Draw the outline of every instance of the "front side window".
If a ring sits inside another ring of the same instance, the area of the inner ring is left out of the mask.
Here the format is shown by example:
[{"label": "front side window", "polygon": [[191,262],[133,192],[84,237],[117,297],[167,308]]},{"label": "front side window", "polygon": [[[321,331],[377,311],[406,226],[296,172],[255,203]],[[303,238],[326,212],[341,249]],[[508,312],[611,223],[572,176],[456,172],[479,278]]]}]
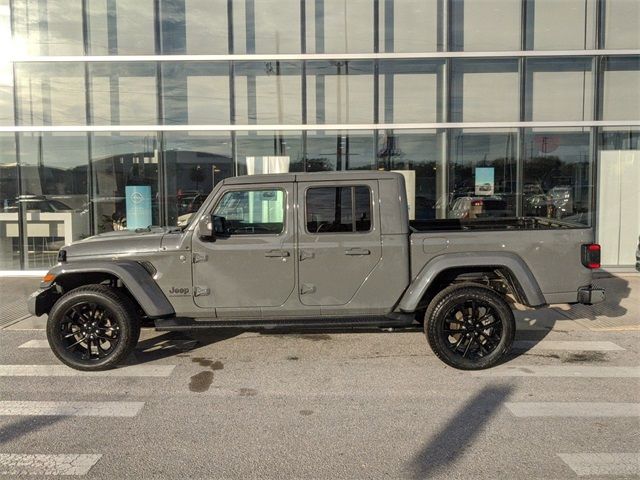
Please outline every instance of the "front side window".
[{"label": "front side window", "polygon": [[366,232],[371,230],[371,196],[369,188],[365,186],[350,186],[348,187],[326,187],[310,188],[306,194],[306,214],[307,232],[312,233],[345,233]]},{"label": "front side window", "polygon": [[212,213],[224,219],[226,233],[230,235],[251,234],[281,234],[284,229],[284,191],[276,189],[267,189],[263,190],[247,190],[226,192]]}]

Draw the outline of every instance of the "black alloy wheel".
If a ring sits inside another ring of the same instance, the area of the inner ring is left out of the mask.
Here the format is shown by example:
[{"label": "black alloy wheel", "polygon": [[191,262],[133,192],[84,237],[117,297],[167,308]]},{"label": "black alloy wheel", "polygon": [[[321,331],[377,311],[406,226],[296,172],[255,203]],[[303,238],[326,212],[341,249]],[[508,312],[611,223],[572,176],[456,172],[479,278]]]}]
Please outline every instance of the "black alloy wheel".
[{"label": "black alloy wheel", "polygon": [[502,296],[490,288],[480,285],[465,283],[447,287],[434,297],[429,306],[425,315],[425,332],[435,354],[446,363],[458,369],[473,370],[488,368],[500,362],[512,346],[515,333],[515,320],[510,306]]},{"label": "black alloy wheel", "polygon": [[121,290],[104,285],[89,285],[72,290],[61,297],[55,304],[49,314],[47,325],[47,337],[52,351],[63,363],[75,369],[88,371],[114,368],[132,352],[140,336],[140,320],[134,304]]}]

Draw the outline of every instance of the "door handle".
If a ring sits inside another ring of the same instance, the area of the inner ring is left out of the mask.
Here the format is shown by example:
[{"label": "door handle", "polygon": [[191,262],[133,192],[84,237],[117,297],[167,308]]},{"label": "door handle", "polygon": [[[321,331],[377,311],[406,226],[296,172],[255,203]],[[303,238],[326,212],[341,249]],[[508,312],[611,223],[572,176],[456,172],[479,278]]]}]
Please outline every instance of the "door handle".
[{"label": "door handle", "polygon": [[348,255],[370,255],[370,250],[362,248],[350,248],[352,249],[345,250],[345,254]]},{"label": "door handle", "polygon": [[290,255],[291,254],[287,251],[283,250],[270,250],[265,253],[265,257],[289,257]]}]

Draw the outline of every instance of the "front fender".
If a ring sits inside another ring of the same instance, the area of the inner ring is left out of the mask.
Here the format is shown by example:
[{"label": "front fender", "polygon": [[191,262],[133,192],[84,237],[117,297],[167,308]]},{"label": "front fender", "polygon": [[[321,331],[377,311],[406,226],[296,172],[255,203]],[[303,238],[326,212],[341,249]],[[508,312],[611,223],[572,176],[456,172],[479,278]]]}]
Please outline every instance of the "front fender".
[{"label": "front fender", "polygon": [[444,254],[431,259],[423,268],[404,293],[398,305],[399,310],[405,312],[411,312],[415,311],[424,294],[437,276],[442,272],[451,268],[472,267],[506,268],[512,276],[520,295],[528,306],[541,306],[546,303],[541,290],[534,276],[524,261],[518,255],[507,252],[467,252],[459,253]]},{"label": "front fender", "polygon": [[[59,264],[49,271],[48,276],[54,276],[53,282],[63,281],[65,277],[93,273],[104,273],[112,275],[121,280],[124,286],[138,303],[147,316],[151,318],[165,318],[175,315],[175,310],[160,288],[148,272],[139,263],[129,260],[119,260],[111,262],[87,262],[83,261]],[[51,285],[43,282],[41,289],[47,288]]]}]

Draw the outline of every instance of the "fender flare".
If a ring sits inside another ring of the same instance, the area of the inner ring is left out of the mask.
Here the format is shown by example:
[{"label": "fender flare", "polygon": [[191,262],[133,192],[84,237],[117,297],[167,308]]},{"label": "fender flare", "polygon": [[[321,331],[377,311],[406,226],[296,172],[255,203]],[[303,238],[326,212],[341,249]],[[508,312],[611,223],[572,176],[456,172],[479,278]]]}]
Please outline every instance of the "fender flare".
[{"label": "fender flare", "polygon": [[416,310],[421,299],[438,274],[452,268],[471,267],[506,268],[512,276],[519,294],[528,306],[535,307],[547,304],[535,277],[525,262],[518,255],[507,252],[467,252],[440,255],[430,260],[411,283],[403,295],[398,305],[399,310],[405,312],[412,312]]},{"label": "fender flare", "polygon": [[[148,317],[153,318],[164,318],[174,316],[175,312],[173,307],[157,284],[144,267],[135,261],[120,260],[112,262],[87,262],[81,261],[56,265],[48,273],[56,276],[54,281],[70,275],[93,273],[105,273],[110,274],[118,278],[138,303]],[[49,285],[40,285],[44,288]]]}]

